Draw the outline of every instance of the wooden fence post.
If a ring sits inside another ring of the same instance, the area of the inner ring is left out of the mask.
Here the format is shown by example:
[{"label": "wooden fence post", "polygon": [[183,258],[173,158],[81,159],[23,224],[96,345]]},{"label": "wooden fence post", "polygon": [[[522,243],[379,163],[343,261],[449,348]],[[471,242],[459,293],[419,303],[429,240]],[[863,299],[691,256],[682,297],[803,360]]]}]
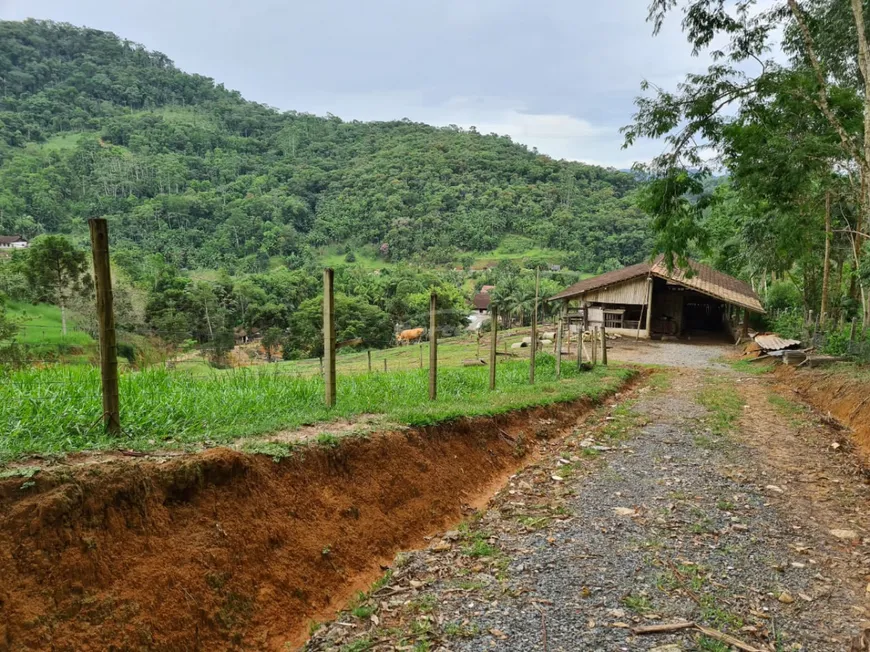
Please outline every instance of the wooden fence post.
[{"label": "wooden fence post", "polygon": [[429,342],[430,346],[429,393],[430,400],[434,401],[437,397],[437,330],[436,311],[437,295],[433,291],[430,296],[430,331]]},{"label": "wooden fence post", "polygon": [[372,366],[371,349],[367,350],[367,355],[368,373],[372,373]]},{"label": "wooden fence post", "polygon": [[107,220],[100,218],[89,219],[89,225],[92,248],[96,295],[96,305],[99,329],[100,360],[102,388],[103,419],[106,431],[114,435],[121,433],[116,333],[113,306],[113,294],[110,268]]},{"label": "wooden fence post", "polygon": [[422,340],[419,345],[419,366],[422,370],[423,366],[423,349]]},{"label": "wooden fence post", "polygon": [[531,347],[530,360],[529,383],[534,385],[535,381],[536,354],[538,342],[537,337],[538,306],[539,294],[540,269],[536,270],[535,293],[535,297],[531,329]]},{"label": "wooden fence post", "polygon": [[556,378],[558,381],[561,377],[561,363],[562,359],[563,321],[564,307],[562,307],[559,314],[556,337],[556,347],[555,370]]},{"label": "wooden fence post", "polygon": [[334,407],[336,400],[336,358],[336,340],[334,306],[334,269],[325,267],[323,276],[324,286],[323,313],[324,363],[325,401],[327,407]]},{"label": "wooden fence post", "polygon": [[608,366],[607,350],[606,329],[606,324],[603,324],[600,331],[601,337],[602,356],[601,357],[603,366]]},{"label": "wooden fence post", "polygon": [[496,370],[497,348],[498,322],[498,309],[493,306],[491,318],[491,339],[489,359],[489,388],[491,392],[496,389]]},{"label": "wooden fence post", "polygon": [[385,374],[388,370],[387,360],[385,357],[383,361],[384,370]]}]

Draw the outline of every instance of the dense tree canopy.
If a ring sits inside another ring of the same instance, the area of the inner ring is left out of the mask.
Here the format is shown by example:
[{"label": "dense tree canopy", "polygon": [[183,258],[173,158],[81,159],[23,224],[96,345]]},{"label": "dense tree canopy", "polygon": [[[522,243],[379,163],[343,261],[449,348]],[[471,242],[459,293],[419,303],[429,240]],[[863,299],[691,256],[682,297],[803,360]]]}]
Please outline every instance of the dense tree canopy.
[{"label": "dense tree canopy", "polygon": [[390,262],[422,255],[439,264],[455,260],[459,251],[493,250],[507,233],[525,235],[538,245],[574,252],[576,262],[592,271],[609,258],[632,264],[648,253],[647,219],[631,202],[636,179],[623,172],[551,159],[503,137],[452,127],[439,129],[407,121],[364,123],[276,110],[247,101],[206,78],[178,71],[167,57],[108,33],[48,22],[0,23],[0,232],[25,233],[62,232],[84,238],[84,220],[97,214],[109,218],[115,249],[162,254],[166,262],[183,269],[224,267],[230,271],[262,272],[275,257],[295,268],[311,259],[311,248],[335,242],[371,246]]}]

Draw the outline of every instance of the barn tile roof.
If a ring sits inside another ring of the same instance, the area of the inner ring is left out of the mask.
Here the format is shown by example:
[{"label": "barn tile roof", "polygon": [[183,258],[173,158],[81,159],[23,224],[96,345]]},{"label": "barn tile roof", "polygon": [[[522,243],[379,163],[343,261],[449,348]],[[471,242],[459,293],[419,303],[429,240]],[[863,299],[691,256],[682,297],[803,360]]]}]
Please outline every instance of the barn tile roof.
[{"label": "barn tile roof", "polygon": [[736,278],[693,260],[689,260],[690,274],[682,268],[667,269],[663,256],[659,256],[654,261],[641,263],[584,280],[553,296],[549,300],[568,299],[578,297],[589,291],[616,284],[642,276],[651,275],[671,281],[729,303],[746,308],[753,312],[764,313],[764,309],[758,296],[749,284]]},{"label": "barn tile roof", "polygon": [[18,235],[6,236],[0,235],[0,244],[10,244],[22,241],[26,241],[22,236]]}]

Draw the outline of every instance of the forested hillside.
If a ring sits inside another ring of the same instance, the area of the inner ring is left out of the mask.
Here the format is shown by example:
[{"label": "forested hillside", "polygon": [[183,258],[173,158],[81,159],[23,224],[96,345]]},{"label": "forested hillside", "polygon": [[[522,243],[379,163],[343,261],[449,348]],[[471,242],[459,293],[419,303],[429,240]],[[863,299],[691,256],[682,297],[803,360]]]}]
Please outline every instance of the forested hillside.
[{"label": "forested hillside", "polygon": [[635,181],[629,174],[576,163],[555,161],[503,137],[454,128],[437,128],[409,122],[363,123],[277,110],[248,101],[207,78],[182,72],[166,57],[108,33],[44,21],[0,22],[0,232],[27,235],[58,232],[84,239],[86,218],[97,215],[109,218],[119,262],[133,264],[141,252],[158,253],[179,269],[223,268],[232,273],[265,271],[277,259],[292,269],[311,261],[315,247],[337,243],[368,247],[387,262],[420,257],[445,264],[458,259],[460,251],[492,251],[507,234],[525,235],[539,246],[565,250],[572,268],[594,271],[604,264],[634,263],[649,252],[648,220],[632,203]]}]

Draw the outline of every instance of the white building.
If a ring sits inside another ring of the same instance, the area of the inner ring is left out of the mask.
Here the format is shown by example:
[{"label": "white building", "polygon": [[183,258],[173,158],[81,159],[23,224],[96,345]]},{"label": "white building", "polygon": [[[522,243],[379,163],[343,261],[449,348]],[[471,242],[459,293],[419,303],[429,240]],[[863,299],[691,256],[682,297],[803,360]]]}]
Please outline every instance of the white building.
[{"label": "white building", "polygon": [[12,236],[4,236],[0,235],[0,249],[23,249],[28,247],[28,241],[21,236],[16,235]]}]

